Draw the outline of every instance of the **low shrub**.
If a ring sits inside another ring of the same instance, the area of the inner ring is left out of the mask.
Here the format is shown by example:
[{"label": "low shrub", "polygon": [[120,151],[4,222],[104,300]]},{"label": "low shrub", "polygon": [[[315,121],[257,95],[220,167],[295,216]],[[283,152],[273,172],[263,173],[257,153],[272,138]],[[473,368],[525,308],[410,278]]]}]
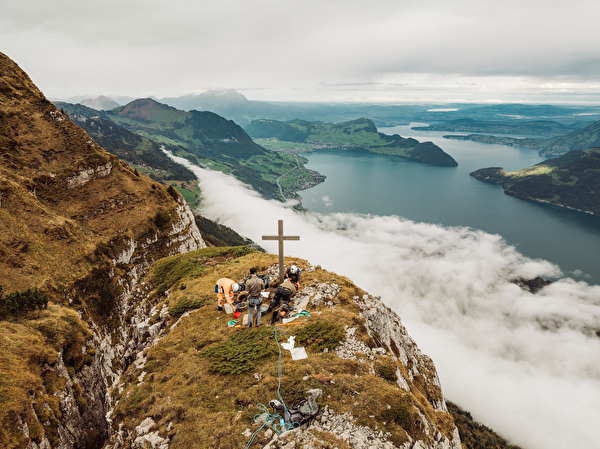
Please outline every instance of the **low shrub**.
[{"label": "low shrub", "polygon": [[161,294],[169,289],[183,277],[192,279],[201,275],[205,267],[198,263],[195,257],[192,257],[188,254],[168,257],[158,263],[154,271],[155,281],[158,286],[157,293]]},{"label": "low shrub", "polygon": [[316,351],[322,351],[325,349],[332,349],[337,346],[339,342],[343,337],[344,333],[341,327],[332,323],[325,321],[319,321],[308,325],[298,330],[295,335],[295,341],[298,346],[304,346],[312,349]]},{"label": "low shrub", "polygon": [[411,429],[415,424],[415,419],[412,413],[413,408],[411,400],[407,395],[401,398],[393,398],[387,409],[382,412],[382,418],[386,421],[392,421],[396,423],[406,430]]},{"label": "low shrub", "polygon": [[236,332],[227,340],[209,347],[201,351],[200,355],[206,357],[210,357],[209,371],[214,373],[229,374],[242,374],[251,370],[256,370],[268,358],[273,355],[278,354],[278,350],[272,330],[266,327],[259,327],[255,329],[242,329]]},{"label": "low shrub", "polygon": [[380,363],[375,365],[375,370],[380,377],[391,382],[396,382],[398,378],[396,374],[396,367],[390,363]]},{"label": "low shrub", "polygon": [[19,319],[29,312],[38,309],[46,309],[49,300],[47,295],[39,292],[36,287],[33,291],[29,288],[24,292],[20,292],[16,291],[4,297],[1,284],[0,287],[0,319],[14,318]]}]

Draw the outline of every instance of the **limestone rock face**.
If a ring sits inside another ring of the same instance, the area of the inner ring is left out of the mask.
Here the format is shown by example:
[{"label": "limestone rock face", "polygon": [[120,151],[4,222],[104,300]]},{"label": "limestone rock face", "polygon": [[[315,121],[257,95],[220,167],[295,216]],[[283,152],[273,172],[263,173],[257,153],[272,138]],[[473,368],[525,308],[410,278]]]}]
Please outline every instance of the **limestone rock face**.
[{"label": "limestone rock face", "polygon": [[[108,437],[109,423],[107,415],[111,407],[110,389],[130,362],[161,333],[161,321],[148,325],[152,305],[139,303],[144,297],[144,285],[137,286],[140,274],[159,258],[205,247],[192,213],[181,196],[136,171],[103,149],[50,102],[15,63],[0,52],[0,282],[5,292],[20,291],[35,287],[47,294],[52,302],[74,308],[91,329],[93,337],[86,344],[88,362],[78,369],[65,366],[61,349],[52,365],[41,366],[37,370],[53,382],[52,397],[46,401],[39,387],[33,388],[29,397],[33,408],[21,410],[14,423],[31,448],[63,448],[96,447]],[[26,424],[36,423],[36,435]]]}]

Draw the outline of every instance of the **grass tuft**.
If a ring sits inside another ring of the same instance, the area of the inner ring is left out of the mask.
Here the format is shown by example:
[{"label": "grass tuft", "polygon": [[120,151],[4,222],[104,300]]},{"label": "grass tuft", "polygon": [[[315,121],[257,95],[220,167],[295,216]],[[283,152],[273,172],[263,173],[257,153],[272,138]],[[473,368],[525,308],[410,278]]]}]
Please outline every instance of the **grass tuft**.
[{"label": "grass tuft", "polygon": [[396,382],[398,378],[396,374],[396,366],[391,363],[380,363],[376,364],[375,369],[376,373],[382,378],[391,382]]},{"label": "grass tuft", "polygon": [[195,309],[199,308],[211,302],[211,299],[206,294],[203,298],[199,298],[191,299],[187,297],[182,297],[176,304],[169,308],[169,314],[173,317],[178,318],[182,315],[188,310]]}]

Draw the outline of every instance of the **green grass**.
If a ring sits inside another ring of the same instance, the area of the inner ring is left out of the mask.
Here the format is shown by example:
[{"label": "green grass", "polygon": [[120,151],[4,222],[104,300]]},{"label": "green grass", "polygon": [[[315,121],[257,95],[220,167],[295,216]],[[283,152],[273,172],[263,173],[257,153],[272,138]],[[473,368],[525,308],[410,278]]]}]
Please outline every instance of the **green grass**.
[{"label": "green grass", "polygon": [[240,257],[255,251],[247,247],[206,248],[161,259],[154,267],[154,281],[157,286],[157,292],[161,294],[174,286],[183,278],[189,279],[193,279],[202,275],[206,267],[203,263],[204,259],[219,256]]},{"label": "green grass", "polygon": [[173,317],[178,318],[186,312],[187,310],[196,309],[205,305],[211,302],[207,294],[202,298],[193,298],[191,299],[185,296],[179,300],[176,304],[169,308],[169,314]]},{"label": "green grass", "polygon": [[187,189],[179,187],[175,187],[178,192],[183,196],[187,204],[195,204],[197,200],[195,193]]},{"label": "green grass", "polygon": [[305,346],[315,351],[320,352],[327,348],[327,349],[331,349],[337,346],[344,336],[344,333],[340,326],[326,321],[318,321],[299,329],[296,333],[296,341],[299,346]]},{"label": "green grass", "polygon": [[553,167],[545,165],[535,165],[528,168],[510,172],[506,175],[513,178],[518,178],[533,175],[551,174],[552,172],[556,170],[556,167]]}]

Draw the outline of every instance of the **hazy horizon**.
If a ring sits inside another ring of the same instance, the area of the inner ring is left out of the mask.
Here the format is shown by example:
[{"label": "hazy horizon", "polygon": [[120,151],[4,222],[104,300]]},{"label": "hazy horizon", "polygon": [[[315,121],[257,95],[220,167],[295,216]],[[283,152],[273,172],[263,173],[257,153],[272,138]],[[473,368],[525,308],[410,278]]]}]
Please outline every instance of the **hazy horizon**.
[{"label": "hazy horizon", "polygon": [[[68,97],[48,97],[50,101],[80,102],[84,100],[95,100],[101,97],[106,97],[118,103],[123,106],[129,102],[140,99],[149,98],[153,99],[159,102],[164,99],[171,98],[177,98],[189,96],[199,96],[206,93],[222,91],[235,91],[245,96],[248,100],[253,101],[272,103],[306,104],[351,105],[357,104],[366,105],[401,106],[412,106],[416,105],[431,106],[447,106],[451,105],[460,108],[461,105],[482,105],[486,106],[518,104],[529,105],[547,105],[562,106],[591,107],[600,106],[600,95],[598,100],[590,101],[578,101],[571,99],[565,99],[560,101],[540,100],[536,101],[496,100],[441,100],[437,101],[431,100],[411,99],[399,100],[376,101],[369,98],[361,100],[352,101],[336,100],[282,100],[274,99],[270,100],[259,98],[248,98],[245,94],[234,89],[223,88],[207,90],[199,93],[189,93],[176,96],[171,96],[157,97],[153,95],[149,96],[140,96],[136,97],[128,95],[115,95],[102,93],[93,95],[79,94]],[[116,101],[126,99],[126,101]]]}]

